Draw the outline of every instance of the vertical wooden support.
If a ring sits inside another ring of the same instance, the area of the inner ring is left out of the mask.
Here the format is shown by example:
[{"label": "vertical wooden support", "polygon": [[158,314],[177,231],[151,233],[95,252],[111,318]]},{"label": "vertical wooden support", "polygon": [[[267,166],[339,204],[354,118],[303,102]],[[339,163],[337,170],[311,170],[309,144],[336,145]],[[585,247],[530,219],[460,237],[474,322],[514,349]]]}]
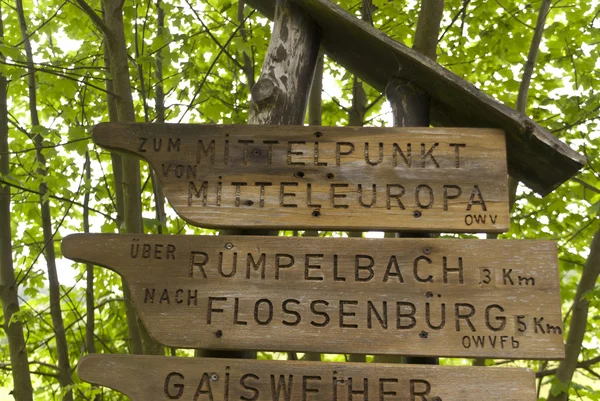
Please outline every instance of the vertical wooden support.
[{"label": "vertical wooden support", "polygon": [[[385,94],[392,107],[394,123],[394,126],[407,127],[426,127],[430,126],[429,115],[430,98],[427,93],[407,80],[396,79],[389,82],[385,90]],[[434,357],[404,357],[404,363],[431,364],[438,364],[438,358]],[[396,237],[431,237],[432,235],[427,233],[423,234],[410,234],[399,232],[394,235]],[[377,356],[377,362],[391,362],[390,358],[383,356]]]},{"label": "vertical wooden support", "polygon": [[273,31],[268,50],[262,68],[260,77],[252,89],[252,101],[249,120],[249,124],[292,125],[302,125],[305,118],[307,103],[318,54],[320,42],[316,26],[308,14],[286,0],[278,0],[276,6]]},{"label": "vertical wooden support", "polygon": [[[392,107],[394,122],[394,126],[409,127],[429,127],[430,123],[429,113],[430,109],[430,95],[408,80],[400,79],[394,79],[387,84],[385,94]],[[422,0],[413,48],[432,59],[436,59],[437,40],[443,9],[444,0]],[[439,364],[438,357],[404,357],[404,363],[429,364]],[[396,233],[395,237],[415,237],[415,234]],[[426,233],[418,236],[425,237],[434,236]]]},{"label": "vertical wooden support", "polygon": [[[310,89],[319,52],[320,39],[316,25],[308,14],[287,0],[277,0],[276,4],[273,30],[268,49],[263,64],[260,76],[251,91],[252,101],[250,107],[249,124],[290,125],[302,125],[304,122]],[[245,358],[254,357],[252,352],[210,351],[206,350],[201,353],[205,356],[218,357]],[[252,230],[224,230],[220,233],[231,235],[277,235],[278,231]]]}]

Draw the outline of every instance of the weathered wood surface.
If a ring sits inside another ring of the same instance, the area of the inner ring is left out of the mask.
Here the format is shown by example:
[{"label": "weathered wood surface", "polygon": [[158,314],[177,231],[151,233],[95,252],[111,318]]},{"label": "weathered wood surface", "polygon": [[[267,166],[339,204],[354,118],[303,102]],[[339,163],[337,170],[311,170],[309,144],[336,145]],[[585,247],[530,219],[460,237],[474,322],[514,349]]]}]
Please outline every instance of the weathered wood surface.
[{"label": "weathered wood surface", "polygon": [[[493,127],[503,129],[507,134],[508,162],[509,173],[542,195],[547,194],[575,174],[584,164],[586,159],[559,140],[547,130],[526,116],[495,100],[464,80],[423,55],[390,38],[385,34],[353,16],[329,0],[292,0],[311,15],[320,27],[323,46],[328,56],[383,93],[390,80],[403,78],[413,82],[432,96],[431,113],[432,124],[439,126]],[[271,19],[275,0],[249,0],[246,2],[257,8]]]},{"label": "weathered wood surface", "polygon": [[279,2],[278,14],[274,19],[273,29],[258,81],[251,89],[252,100],[248,123],[253,124],[291,125],[290,124],[302,125],[304,121],[310,88],[320,47],[320,40],[318,30],[311,17],[289,0]]},{"label": "weathered wood surface", "polygon": [[174,399],[185,401],[217,401],[240,400],[265,401],[350,400],[445,401],[536,401],[534,372],[529,369],[439,366],[427,366],[355,363],[331,363],[292,361],[270,361],[125,355],[96,355],[85,356],[80,362],[78,369],[79,377],[88,382],[112,388],[125,394],[133,401],[160,401]]},{"label": "weathered wood surface", "polygon": [[111,234],[77,234],[66,237],[62,244],[63,254],[68,258],[107,267],[122,275],[130,287],[133,302],[150,334],[164,345],[188,348],[276,350],[466,357],[560,359],[564,357],[556,245],[550,241],[500,241],[441,239],[381,239],[284,237],[119,235]]},{"label": "weathered wood surface", "polygon": [[382,128],[233,125],[135,124],[100,124],[94,128],[93,137],[96,143],[109,149],[134,153],[148,161],[156,171],[168,200],[179,215],[192,224],[216,228],[238,227],[290,229],[397,230],[412,231],[501,232],[509,229],[505,139],[502,131],[483,129]]}]

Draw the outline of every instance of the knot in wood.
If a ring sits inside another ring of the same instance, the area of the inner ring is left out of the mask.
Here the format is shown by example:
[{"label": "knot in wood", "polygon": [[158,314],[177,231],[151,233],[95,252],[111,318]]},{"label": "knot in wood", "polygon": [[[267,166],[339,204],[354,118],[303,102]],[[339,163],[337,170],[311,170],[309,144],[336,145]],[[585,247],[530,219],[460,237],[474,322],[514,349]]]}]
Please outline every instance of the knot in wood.
[{"label": "knot in wood", "polygon": [[260,78],[253,87],[251,91],[252,99],[256,104],[264,103],[274,98],[277,92],[276,90],[276,86],[273,81],[269,78]]},{"label": "knot in wood", "polygon": [[274,61],[278,61],[280,62],[286,60],[287,56],[287,51],[284,45],[282,44],[280,44],[277,48],[275,52],[272,57],[273,57]]}]

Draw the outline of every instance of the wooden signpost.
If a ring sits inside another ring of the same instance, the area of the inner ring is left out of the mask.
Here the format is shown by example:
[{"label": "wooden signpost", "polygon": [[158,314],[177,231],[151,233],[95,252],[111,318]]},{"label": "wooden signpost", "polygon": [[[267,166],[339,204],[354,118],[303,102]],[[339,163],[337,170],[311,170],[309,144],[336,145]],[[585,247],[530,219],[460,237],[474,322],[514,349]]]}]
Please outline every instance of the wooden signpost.
[{"label": "wooden signpost", "polygon": [[493,129],[447,128],[370,128],[231,125],[227,126],[172,124],[110,123],[96,126],[92,135],[95,143],[112,150],[133,153],[147,160],[156,172],[168,200],[179,215],[190,223],[206,227],[234,227],[305,229],[484,232],[501,232],[509,230],[506,149],[504,132]]},{"label": "wooden signpost", "polygon": [[107,267],[122,275],[127,282],[135,308],[151,335],[163,345],[188,348],[277,350],[463,357],[559,359],[564,357],[556,249],[553,241],[494,241],[443,239],[388,239],[281,237],[77,234],[66,237],[62,244],[63,254],[71,259]]},{"label": "wooden signpost", "polygon": [[[62,243],[63,254],[70,258],[107,267],[122,275],[128,285],[134,306],[151,336],[161,343],[172,347],[468,357],[556,359],[564,358],[556,247],[551,241],[490,241],[447,239],[402,239],[84,234],[67,236]],[[505,134],[493,129],[365,128],[141,124],[101,124],[94,129],[93,139],[101,146],[138,155],[150,162],[171,205],[188,222],[207,227],[244,227],[278,229],[399,230],[412,231],[501,232],[509,229]],[[79,374],[82,379],[119,390],[135,400],[190,400],[297,401],[342,399],[432,401],[495,399],[533,401],[536,397],[533,372],[521,369],[506,369],[370,364],[335,364],[118,355],[91,355],[80,361]]]},{"label": "wooden signpost", "polygon": [[536,401],[534,373],[527,369],[503,368],[426,366],[354,363],[330,363],[291,361],[269,361],[122,355],[88,355],[81,360],[78,370],[79,375],[83,380],[113,388],[129,396],[132,401],[187,400],[298,401],[329,400],[420,401],[448,401],[452,400],[471,401],[491,400],[514,401]]},{"label": "wooden signpost", "polygon": [[[75,260],[104,266],[122,275],[128,285],[134,306],[151,336],[164,345],[186,348],[264,350],[464,357],[559,359],[564,357],[556,246],[551,241],[492,241],[445,239],[402,239],[84,234],[67,236],[62,243],[63,254]],[[239,228],[501,232],[509,229],[506,149],[503,131],[487,129],[370,128],[129,124],[99,124],[92,135],[96,143],[109,149],[137,154],[151,164],[171,205],[187,222],[206,227]],[[494,399],[534,401],[536,394],[531,370],[453,367],[258,361],[119,355],[90,355],[81,361],[78,372],[82,379],[119,390],[136,400],[192,400],[295,401],[343,399],[433,401]]]},{"label": "wooden signpost", "polygon": [[[549,241],[494,241],[443,239],[396,239],[85,234],[69,236],[63,240],[63,254],[72,259],[104,266],[125,277],[135,308],[151,336],[164,345],[187,348],[263,350],[466,357],[563,359],[564,353],[556,245]],[[95,126],[93,140],[105,148],[137,155],[150,163],[169,202],[180,216],[195,226],[221,228],[340,230],[344,231],[503,232],[510,228],[507,171],[544,195],[571,176],[585,160],[533,122],[489,98],[434,63],[349,17],[329,0],[298,1],[298,16],[312,15],[320,26],[325,49],[341,49],[350,37],[359,50],[332,52],[382,91],[398,77],[414,82],[431,95],[432,121],[444,120],[453,125],[491,125],[508,130],[510,167],[504,131],[485,128],[380,128],[112,123]],[[318,400],[411,401],[535,401],[534,373],[526,369],[247,360],[123,355],[89,355],[81,360],[78,370],[81,379],[126,393],[133,401],[176,400],[211,401],[314,401]],[[281,70],[291,68],[283,45],[268,59],[275,62],[254,86],[252,113],[268,113],[270,102],[281,101],[283,113],[297,112],[301,124],[304,107],[289,108],[273,82],[295,86]],[[295,22],[282,7],[276,27],[296,47],[303,34],[289,33],[286,25]],[[252,0],[270,10],[276,2]],[[363,55],[378,54],[378,64]],[[310,82],[310,74],[296,79]]]}]

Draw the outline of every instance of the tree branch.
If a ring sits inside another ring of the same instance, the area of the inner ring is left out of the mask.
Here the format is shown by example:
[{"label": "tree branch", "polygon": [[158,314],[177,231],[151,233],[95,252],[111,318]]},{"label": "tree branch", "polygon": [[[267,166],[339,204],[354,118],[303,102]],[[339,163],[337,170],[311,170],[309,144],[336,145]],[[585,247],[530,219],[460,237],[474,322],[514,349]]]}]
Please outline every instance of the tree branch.
[{"label": "tree branch", "polygon": [[[229,41],[223,46],[213,34],[200,17],[197,11],[193,7],[189,0],[185,0],[187,4],[194,14],[204,29],[209,36],[215,43],[220,48],[221,52],[224,52],[236,65],[240,69],[244,70],[244,66],[239,63],[226,49],[225,46],[227,46]],[[244,19],[240,24],[240,29],[243,27]]]},{"label": "tree branch", "polygon": [[[586,369],[598,363],[600,363],[600,356],[584,361],[580,362],[577,364],[577,368],[582,368]],[[541,378],[552,375],[556,374],[556,373],[558,369],[554,368],[555,369],[550,369],[537,372],[536,373],[536,378]]]},{"label": "tree branch", "polygon": [[[549,0],[543,0],[539,11],[532,41],[530,47],[527,60],[523,70],[523,74],[519,89],[516,105],[516,110],[525,113],[527,102],[528,93],[540,44],[544,31],[546,18],[549,12],[551,1]],[[498,4],[502,5],[496,0]]]},{"label": "tree branch", "polygon": [[[31,371],[30,369],[29,373],[32,374],[56,378],[58,377],[58,374],[49,373],[45,372],[37,371]],[[11,371],[12,371],[12,367],[11,367],[10,363],[0,363],[0,370]]]},{"label": "tree branch", "polygon": [[89,5],[85,0],[75,0],[80,7],[90,18],[94,24],[107,38],[111,38],[112,36],[111,32],[108,27],[102,19]]},{"label": "tree branch", "polygon": [[68,0],[64,2],[63,2],[55,11],[53,15],[46,19],[43,23],[33,30],[23,39],[18,43],[14,45],[14,47],[18,47],[24,44],[25,40],[27,40],[30,38],[37,32],[50,22],[57,16],[59,11],[67,4]]},{"label": "tree branch", "polygon": [[[40,192],[17,185],[4,180],[0,178],[0,184],[8,185],[8,186],[27,192],[34,194],[40,195]],[[55,199],[63,202],[67,202],[84,208],[84,205],[71,199],[69,199],[54,195],[48,195],[49,198]],[[93,208],[89,208],[89,210],[99,214],[108,219],[114,222],[115,220],[108,214]]]},{"label": "tree branch", "polygon": [[[590,248],[590,253],[587,259],[578,285],[573,304],[573,311],[569,328],[565,349],[565,359],[561,361],[556,371],[556,377],[557,383],[570,386],[573,375],[579,364],[577,360],[581,350],[582,344],[587,327],[587,321],[590,302],[586,296],[587,293],[593,289],[600,274],[600,229],[594,235]],[[560,391],[555,395],[551,389],[547,401],[566,401],[568,398],[568,390],[565,391],[562,387],[552,387]]]},{"label": "tree branch", "polygon": [[571,178],[571,180],[582,185],[586,188],[596,193],[600,193],[600,189],[597,188],[578,178],[575,177]]},{"label": "tree branch", "polygon": [[238,26],[233,32],[219,52],[215,57],[212,62],[203,78],[200,84],[196,90],[190,102],[183,113],[178,121],[180,124],[184,117],[193,105],[195,100],[199,94],[203,87],[207,79],[219,58],[223,54],[225,47],[227,47],[231,41],[243,26],[246,20],[254,14],[255,10],[252,11]]}]

